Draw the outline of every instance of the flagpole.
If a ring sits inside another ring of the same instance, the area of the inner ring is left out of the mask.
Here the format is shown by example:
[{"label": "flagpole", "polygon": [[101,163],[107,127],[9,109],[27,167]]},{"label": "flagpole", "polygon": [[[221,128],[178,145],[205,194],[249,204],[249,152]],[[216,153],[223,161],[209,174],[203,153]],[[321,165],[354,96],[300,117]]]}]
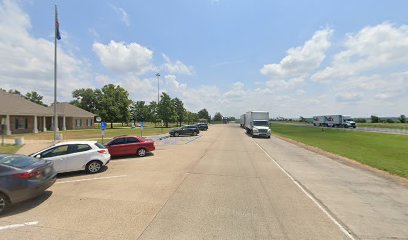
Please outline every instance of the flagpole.
[{"label": "flagpole", "polygon": [[55,31],[54,38],[54,143],[56,142],[56,138],[58,125],[57,108],[56,103],[57,105],[57,26],[57,5],[55,2],[55,17],[54,22],[55,26],[54,31]]}]

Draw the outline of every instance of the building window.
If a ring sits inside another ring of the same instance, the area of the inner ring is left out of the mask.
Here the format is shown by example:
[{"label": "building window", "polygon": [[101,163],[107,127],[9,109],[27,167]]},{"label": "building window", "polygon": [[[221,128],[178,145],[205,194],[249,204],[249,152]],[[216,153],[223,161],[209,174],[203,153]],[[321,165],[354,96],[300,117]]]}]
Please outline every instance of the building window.
[{"label": "building window", "polygon": [[15,123],[16,129],[27,129],[28,127],[28,118],[24,118],[20,117],[15,119]]},{"label": "building window", "polygon": [[75,120],[76,126],[77,127],[81,127],[82,125],[82,119],[77,119]]}]

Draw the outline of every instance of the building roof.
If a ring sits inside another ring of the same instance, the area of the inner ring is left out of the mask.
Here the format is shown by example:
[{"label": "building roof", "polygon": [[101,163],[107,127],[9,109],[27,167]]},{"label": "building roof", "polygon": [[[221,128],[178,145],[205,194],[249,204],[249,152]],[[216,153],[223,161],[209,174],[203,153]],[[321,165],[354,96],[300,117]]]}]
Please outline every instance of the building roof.
[{"label": "building roof", "polygon": [[[94,117],[94,114],[92,113],[77,107],[68,103],[63,102],[61,103],[57,103],[57,113],[59,116],[74,117]],[[53,112],[53,106],[52,104],[49,108],[50,111]]]},{"label": "building roof", "polygon": [[3,90],[0,90],[0,115],[25,115],[48,116],[52,116],[53,112],[48,108],[38,104],[32,102],[17,94],[9,93]]}]

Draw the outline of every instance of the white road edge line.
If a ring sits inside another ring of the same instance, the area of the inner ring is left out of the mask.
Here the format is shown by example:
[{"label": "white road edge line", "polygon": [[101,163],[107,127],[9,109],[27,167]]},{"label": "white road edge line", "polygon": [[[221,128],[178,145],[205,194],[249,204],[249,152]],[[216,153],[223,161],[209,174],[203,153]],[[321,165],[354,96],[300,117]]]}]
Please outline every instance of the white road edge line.
[{"label": "white road edge line", "polygon": [[354,240],[356,239],[349,233],[345,227],[341,224],[317,201],[317,199],[304,189],[304,187],[297,182],[292,176],[292,175],[287,172],[282,166],[265,151],[258,143],[253,140],[254,143],[267,155],[269,159],[275,163],[281,171],[283,171],[299,189],[317,205],[320,210],[328,216],[331,221],[337,225],[342,232],[351,239]]},{"label": "white road edge line", "polygon": [[39,223],[38,221],[34,221],[32,222],[28,222],[20,224],[15,224],[3,226],[0,226],[0,231],[6,230],[9,229],[17,228],[22,227],[35,225]]},{"label": "white road edge line", "polygon": [[126,177],[129,175],[120,175],[116,176],[100,177],[95,178],[83,179],[74,180],[66,181],[57,181],[55,184],[69,183],[76,182],[88,181],[97,180],[107,179],[116,178]]}]

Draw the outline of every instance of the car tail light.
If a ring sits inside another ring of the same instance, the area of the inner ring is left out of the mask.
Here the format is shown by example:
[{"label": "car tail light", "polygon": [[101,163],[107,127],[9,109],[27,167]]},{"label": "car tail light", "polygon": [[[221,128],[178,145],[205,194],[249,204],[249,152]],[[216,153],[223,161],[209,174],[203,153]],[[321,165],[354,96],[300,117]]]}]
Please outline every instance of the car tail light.
[{"label": "car tail light", "polygon": [[107,154],[108,152],[108,151],[104,149],[102,150],[98,150],[97,152],[101,154]]},{"label": "car tail light", "polygon": [[39,171],[33,171],[31,172],[25,172],[17,174],[15,175],[19,178],[24,179],[28,179],[36,177],[37,177],[42,173]]}]

